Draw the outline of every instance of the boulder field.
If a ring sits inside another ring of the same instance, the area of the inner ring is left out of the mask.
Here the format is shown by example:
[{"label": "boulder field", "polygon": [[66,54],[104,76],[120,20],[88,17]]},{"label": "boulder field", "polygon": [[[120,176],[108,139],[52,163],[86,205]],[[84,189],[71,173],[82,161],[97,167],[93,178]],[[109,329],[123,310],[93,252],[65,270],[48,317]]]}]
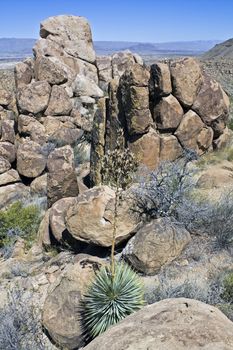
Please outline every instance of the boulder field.
[{"label": "boulder field", "polygon": [[229,110],[229,100],[221,86],[206,75],[198,61],[193,58],[184,58],[156,63],[151,66],[146,66],[141,57],[128,51],[106,56],[97,57],[93,48],[91,29],[87,20],[82,17],[63,15],[49,18],[41,23],[40,36],[33,49],[33,57],[16,64],[13,84],[6,84],[2,81],[0,87],[0,173],[7,172],[11,168],[18,172],[17,181],[5,178],[1,191],[8,193],[12,186],[17,186],[21,199],[28,195],[29,185],[42,176],[46,184],[49,207],[59,199],[78,195],[80,182],[76,175],[78,166],[74,154],[74,147],[84,138],[88,139],[91,150],[90,183],[94,185],[101,184],[101,164],[104,153],[115,148],[119,131],[123,132],[122,148],[129,147],[141,163],[152,169],[158,166],[159,162],[165,160],[173,160],[180,156],[184,148],[191,148],[201,155],[214,148],[220,148],[226,144],[230,136],[229,131],[226,126]]},{"label": "boulder field", "polygon": [[[39,228],[36,242],[30,250],[25,252],[23,240],[17,242],[13,256],[9,260],[0,261],[0,276],[9,275],[12,268],[22,260],[30,274],[26,288],[39,289],[41,294],[37,301],[42,304],[42,324],[53,343],[64,349],[81,349],[83,345],[82,328],[77,312],[89,281],[106,261],[112,242],[113,229],[116,224],[116,245],[122,252],[121,256],[143,275],[154,275],[164,266],[177,258],[192,239],[188,231],[168,218],[159,218],[145,224],[132,213],[130,188],[122,192],[118,210],[118,221],[114,222],[116,194],[112,188],[102,184],[101,176],[104,156],[120,144],[121,149],[130,148],[141,165],[154,171],[162,161],[178,159],[185,149],[191,149],[201,156],[214,149],[219,149],[227,145],[232,135],[227,126],[229,111],[229,99],[219,83],[207,76],[197,59],[188,57],[175,60],[165,60],[146,66],[140,56],[127,51],[97,58],[93,46],[91,29],[87,20],[82,17],[61,15],[49,18],[41,23],[40,37],[33,49],[33,57],[17,64],[14,73],[14,83],[9,85],[0,80],[0,209],[4,209],[17,200],[25,201],[34,196],[46,198],[48,206]],[[130,316],[87,345],[82,349],[140,350],[197,349],[214,350],[233,349],[233,324],[216,308],[191,299],[170,299],[153,304]],[[50,261],[47,254],[53,245],[63,250]],[[209,186],[209,175],[203,174],[198,184],[200,188]],[[77,254],[62,251],[70,249]]]}]

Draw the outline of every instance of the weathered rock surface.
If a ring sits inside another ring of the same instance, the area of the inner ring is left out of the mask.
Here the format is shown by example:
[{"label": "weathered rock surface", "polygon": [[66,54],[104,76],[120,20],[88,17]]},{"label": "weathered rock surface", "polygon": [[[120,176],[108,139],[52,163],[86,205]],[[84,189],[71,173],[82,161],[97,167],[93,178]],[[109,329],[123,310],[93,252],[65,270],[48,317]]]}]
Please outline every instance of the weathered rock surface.
[{"label": "weathered rock surface", "polygon": [[40,112],[42,112],[47,108],[49,101],[51,90],[51,88],[47,81],[39,81],[37,82],[32,82],[28,85],[19,88],[18,93],[18,105],[21,113],[28,113],[37,114]]},{"label": "weathered rock surface", "polygon": [[[106,186],[98,186],[86,191],[78,197],[77,203],[69,208],[67,213],[66,222],[67,229],[74,238],[81,241],[105,247],[110,247],[112,242],[112,236],[114,220],[114,210],[115,194],[113,190]],[[137,225],[137,220],[132,216],[132,212],[130,212],[130,205],[125,199],[120,201],[118,211],[117,229],[116,242],[117,244],[125,240],[130,236]]]},{"label": "weathered rock surface", "polygon": [[150,91],[153,97],[158,96],[165,96],[169,95],[172,91],[172,85],[171,80],[170,69],[167,63],[163,63],[159,62],[152,65],[151,70]]},{"label": "weathered rock surface", "polygon": [[9,92],[3,88],[1,88],[0,91],[0,105],[4,106],[8,106],[10,103],[12,99],[12,95],[9,93],[11,92]]},{"label": "weathered rock surface", "polygon": [[0,156],[0,174],[1,174],[7,171],[11,168],[11,166],[10,162],[6,159],[4,157]]},{"label": "weathered rock surface", "polygon": [[202,154],[211,147],[213,139],[213,130],[205,125],[201,119],[194,111],[190,110],[184,116],[178,128],[175,133],[176,136],[184,148],[191,149],[195,150],[198,154]]},{"label": "weathered rock surface", "polygon": [[24,185],[21,183],[14,183],[16,184],[5,185],[7,186],[0,187],[0,209],[2,209],[16,201],[23,201],[29,198],[30,192],[29,187]]},{"label": "weathered rock surface", "polygon": [[2,186],[15,183],[17,182],[21,182],[21,180],[17,171],[13,169],[11,169],[6,172],[2,174],[0,174],[0,186]]},{"label": "weathered rock surface", "polygon": [[95,53],[93,47],[91,31],[88,21],[83,17],[63,15],[54,17],[50,17],[41,23],[40,36],[49,40],[53,43],[57,44],[58,47],[63,46],[66,54],[72,57],[79,58],[89,62],[94,63],[95,59]]},{"label": "weathered rock surface", "polygon": [[159,155],[160,161],[173,161],[182,155],[183,150],[177,138],[173,135],[169,135],[165,134],[166,135],[160,135],[160,157]]},{"label": "weathered rock surface", "polygon": [[139,134],[143,134],[147,132],[149,128],[153,121],[151,115],[149,108],[149,93],[147,87],[130,86],[126,86],[122,95],[123,108],[124,110],[127,123],[127,128],[130,135]]},{"label": "weathered rock surface", "polygon": [[14,120],[6,120],[8,119],[1,121],[1,139],[0,141],[6,141],[11,143],[14,144],[15,140],[15,135],[14,124],[15,126]]},{"label": "weathered rock surface", "polygon": [[75,80],[73,84],[73,89],[75,97],[76,96],[88,96],[92,97],[97,98],[103,97],[103,92],[94,81],[89,78],[84,76],[80,74],[81,75],[77,75]]},{"label": "weathered rock surface", "polygon": [[48,107],[45,112],[45,115],[55,116],[58,115],[69,115],[73,107],[72,102],[69,97],[65,89],[61,86],[54,85],[52,88],[51,95]]},{"label": "weathered rock surface", "polygon": [[25,61],[17,63],[15,67],[15,78],[16,86],[18,89],[26,85],[30,84],[32,79],[34,76],[34,72],[33,68],[34,64],[32,59],[30,58],[29,58],[25,60]]},{"label": "weathered rock surface", "polygon": [[0,153],[1,157],[5,158],[5,159],[11,163],[13,163],[15,161],[16,157],[16,153],[15,146],[11,143],[6,141],[4,142],[0,142]]},{"label": "weathered rock surface", "polygon": [[129,316],[118,324],[112,327],[84,348],[86,350],[97,350],[95,349],[107,350],[111,348],[113,350],[129,350],[133,349],[142,350],[170,350],[174,349],[179,350],[199,350],[203,349],[208,350],[231,350],[233,347],[233,323],[215,307],[208,305],[196,300],[181,298],[176,299],[167,299],[146,307],[134,314]]},{"label": "weathered rock surface", "polygon": [[48,195],[47,194],[47,173],[44,174],[36,178],[31,182],[30,189],[32,193],[44,196]]},{"label": "weathered rock surface", "polygon": [[86,291],[91,279],[95,276],[95,272],[101,267],[102,263],[100,259],[93,257],[89,257],[87,256],[68,268],[50,287],[44,304],[42,318],[42,323],[48,332],[53,341],[63,347],[71,350],[79,348],[83,345],[82,328],[80,321],[78,310],[83,295]]},{"label": "weathered rock surface", "polygon": [[192,107],[193,110],[202,118],[203,122],[209,125],[217,119],[222,118],[226,120],[228,114],[229,108],[229,99],[225,92],[224,92],[219,84],[205,75],[204,78],[204,82],[198,95]]},{"label": "weathered rock surface", "polygon": [[232,163],[228,161],[222,161],[221,163],[217,164],[211,165],[206,169],[202,172],[197,182],[197,187],[204,189],[212,189],[217,188],[222,189],[228,187],[230,188],[233,184],[233,179],[232,175],[233,169]]},{"label": "weathered rock surface", "polygon": [[134,140],[130,143],[129,142],[129,147],[131,150],[135,155],[139,161],[150,169],[152,170],[156,168],[157,167],[159,163],[160,145],[160,139],[159,135],[154,129],[150,129],[150,131],[142,136]]},{"label": "weathered rock surface", "polygon": [[54,203],[60,199],[66,197],[76,197],[78,194],[78,187],[77,180],[75,172],[74,159],[73,149],[68,145],[63,147],[56,149],[49,155],[47,164],[48,172],[48,183],[47,187],[48,203],[49,207]]},{"label": "weathered rock surface", "polygon": [[45,127],[37,120],[34,117],[26,115],[19,115],[18,120],[18,132],[21,134],[25,136],[29,136],[31,140],[36,142],[42,145],[46,142],[46,138]]},{"label": "weathered rock surface", "polygon": [[168,129],[169,130],[174,130],[178,127],[180,123],[184,113],[182,108],[180,104],[176,98],[172,95],[170,93],[170,95],[166,97],[162,97],[161,101],[154,107],[153,112],[153,116],[154,120],[156,120],[157,125],[160,130],[164,130]]},{"label": "weathered rock surface", "polygon": [[59,200],[53,204],[50,210],[49,218],[49,222],[52,234],[58,242],[62,242],[63,238],[63,234],[66,229],[65,219],[67,212],[70,207],[75,205],[77,201],[77,198],[73,197],[68,197],[70,198],[63,198]]},{"label": "weathered rock surface", "polygon": [[191,240],[189,232],[184,228],[175,224],[170,222],[168,219],[160,218],[142,226],[133,238],[128,243],[123,254],[129,262],[138,270],[146,274],[154,274],[165,264],[170,262],[179,256],[183,249]]},{"label": "weathered rock surface", "polygon": [[24,141],[24,143],[20,144],[17,151],[17,169],[20,174],[24,176],[29,178],[33,178],[37,177],[42,174],[42,173],[45,169],[47,160],[42,148],[39,144],[33,141]]},{"label": "weathered rock surface", "polygon": [[58,85],[64,83],[68,80],[68,74],[66,66],[60,62],[62,61],[55,57],[51,57],[41,56],[36,59],[35,64],[35,76],[36,80],[42,81],[46,81],[50,84],[53,85],[57,84]]},{"label": "weathered rock surface", "polygon": [[173,93],[175,96],[184,106],[189,107],[193,104],[201,87],[203,80],[202,74],[200,66],[196,60],[192,58],[182,58],[182,59],[172,62],[170,65],[171,76],[173,88]]}]

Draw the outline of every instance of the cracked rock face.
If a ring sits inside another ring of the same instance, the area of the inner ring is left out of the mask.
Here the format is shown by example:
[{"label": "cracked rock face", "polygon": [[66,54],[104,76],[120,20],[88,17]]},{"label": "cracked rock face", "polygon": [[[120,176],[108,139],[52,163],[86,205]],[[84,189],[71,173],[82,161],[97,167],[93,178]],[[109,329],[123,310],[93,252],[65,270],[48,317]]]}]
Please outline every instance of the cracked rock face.
[{"label": "cracked rock face", "polygon": [[148,275],[154,274],[165,264],[170,262],[180,255],[185,246],[190,242],[191,238],[189,232],[181,226],[173,224],[166,219],[162,218],[153,221],[143,226],[138,230],[136,234],[128,243],[124,251],[125,258],[138,270]]},{"label": "cracked rock face", "polygon": [[[107,186],[98,186],[86,191],[78,197],[77,203],[70,207],[67,212],[66,221],[67,229],[75,239],[100,246],[106,247],[110,247],[112,243],[112,237],[114,218],[114,210],[115,194],[113,190]],[[138,223],[136,219],[134,219],[130,210],[130,202],[122,200],[119,205],[118,213],[116,242],[117,244],[129,238]]]},{"label": "cracked rock face", "polygon": [[176,349],[177,350],[199,350],[203,349],[210,350],[231,350],[233,347],[233,323],[215,307],[208,305],[196,300],[181,298],[176,299],[167,299],[145,307],[141,310],[127,317],[118,324],[112,327],[103,334],[95,339],[88,345],[83,350],[96,350],[94,349],[109,350],[114,343],[114,350],[129,350],[133,349],[142,350],[146,349],[151,350],[157,349],[166,350]]}]

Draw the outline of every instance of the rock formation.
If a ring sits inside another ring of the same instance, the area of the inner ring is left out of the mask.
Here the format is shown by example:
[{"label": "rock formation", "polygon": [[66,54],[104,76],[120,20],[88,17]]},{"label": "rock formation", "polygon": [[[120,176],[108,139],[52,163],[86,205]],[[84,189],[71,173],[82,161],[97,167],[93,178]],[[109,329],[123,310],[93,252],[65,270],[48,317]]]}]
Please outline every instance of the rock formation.
[{"label": "rock formation", "polygon": [[[194,58],[182,58],[182,59],[156,63],[149,67],[136,64],[126,70],[120,78],[111,81],[109,85],[109,94],[105,110],[106,120],[103,124],[100,120],[98,124],[99,131],[95,131],[95,135],[105,135],[105,139],[101,139],[102,153],[106,153],[110,149],[115,149],[117,130],[122,129],[124,136],[121,147],[129,147],[135,154],[139,161],[151,169],[157,167],[160,161],[173,160],[179,157],[183,149],[191,149],[201,155],[215,148],[221,147],[221,140],[227,133],[226,123],[229,115],[229,101],[228,97],[219,84],[208,77],[203,71],[199,63]],[[96,163],[101,163],[99,150],[95,145],[99,143],[95,140],[92,146],[92,153],[91,176],[93,184],[99,184],[100,176],[96,173],[100,170]]]},{"label": "rock formation", "polygon": [[189,299],[180,298],[176,299],[167,299],[146,307],[140,311],[128,317],[118,324],[112,327],[102,335],[95,339],[83,349],[88,350],[100,349],[105,350],[111,348],[115,350],[128,350],[135,349],[140,350],[151,349],[172,350],[170,349],[183,350],[191,349],[222,350],[220,349],[231,350],[233,347],[233,323],[228,319],[216,308],[195,300]]}]

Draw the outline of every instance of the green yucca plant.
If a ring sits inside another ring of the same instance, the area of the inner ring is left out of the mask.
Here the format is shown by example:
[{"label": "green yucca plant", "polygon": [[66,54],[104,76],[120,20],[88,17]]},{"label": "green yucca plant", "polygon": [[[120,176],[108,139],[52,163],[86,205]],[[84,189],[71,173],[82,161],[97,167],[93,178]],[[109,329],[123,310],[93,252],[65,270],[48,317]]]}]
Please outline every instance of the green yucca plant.
[{"label": "green yucca plant", "polygon": [[106,266],[101,268],[92,284],[89,288],[83,300],[82,319],[85,335],[89,340],[94,338],[102,333],[110,327],[134,312],[139,310],[144,304],[144,290],[143,285],[139,277],[130,266],[123,262],[116,264],[114,278],[112,276],[111,266]]},{"label": "green yucca plant", "polygon": [[119,263],[115,263],[115,249],[117,229],[118,208],[121,190],[126,188],[132,181],[134,173],[137,167],[137,162],[134,156],[128,148],[122,150],[119,140],[123,137],[120,133],[114,150],[107,152],[102,163],[102,182],[113,187],[115,191],[114,215],[112,241],[110,264],[102,268],[97,274],[83,299],[81,312],[85,338],[89,340],[94,338],[127,316],[141,308],[144,304],[144,289],[139,277],[130,266],[123,262]]}]

